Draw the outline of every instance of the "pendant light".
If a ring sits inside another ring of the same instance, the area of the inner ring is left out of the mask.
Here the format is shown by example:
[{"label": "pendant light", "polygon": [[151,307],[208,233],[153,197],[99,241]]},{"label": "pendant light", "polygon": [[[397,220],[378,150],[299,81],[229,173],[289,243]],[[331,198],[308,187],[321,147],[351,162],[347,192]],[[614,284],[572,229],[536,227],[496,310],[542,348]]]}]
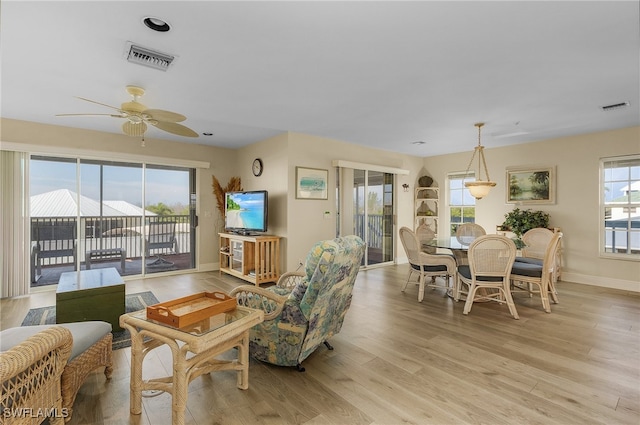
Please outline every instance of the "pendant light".
[{"label": "pendant light", "polygon": [[[484,123],[476,123],[475,125],[478,129],[478,146],[475,147],[473,154],[468,166],[465,175],[469,172],[477,153],[478,159],[478,170],[476,176],[477,180],[472,182],[465,182],[465,187],[467,187],[472,195],[477,199],[481,199],[487,195],[492,187],[496,186],[496,183],[490,180],[484,154],[484,148],[481,144],[481,129],[484,125]],[[481,179],[481,174],[483,165],[485,171],[486,181]]]}]

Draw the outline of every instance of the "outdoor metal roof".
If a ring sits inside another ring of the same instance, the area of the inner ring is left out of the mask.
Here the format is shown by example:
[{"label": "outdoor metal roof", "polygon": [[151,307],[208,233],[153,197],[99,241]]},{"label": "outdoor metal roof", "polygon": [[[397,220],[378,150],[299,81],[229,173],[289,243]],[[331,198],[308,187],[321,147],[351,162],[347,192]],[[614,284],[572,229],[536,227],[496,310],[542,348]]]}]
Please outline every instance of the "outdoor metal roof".
[{"label": "outdoor metal roof", "polygon": [[[53,191],[31,196],[30,203],[31,217],[74,217],[78,215],[78,198],[80,203],[80,216],[142,216],[142,208],[136,206],[125,201],[103,201],[102,213],[99,202],[86,196],[78,196],[78,194],[68,189],[60,189]],[[150,216],[155,216],[156,214],[145,210],[145,215]]]}]

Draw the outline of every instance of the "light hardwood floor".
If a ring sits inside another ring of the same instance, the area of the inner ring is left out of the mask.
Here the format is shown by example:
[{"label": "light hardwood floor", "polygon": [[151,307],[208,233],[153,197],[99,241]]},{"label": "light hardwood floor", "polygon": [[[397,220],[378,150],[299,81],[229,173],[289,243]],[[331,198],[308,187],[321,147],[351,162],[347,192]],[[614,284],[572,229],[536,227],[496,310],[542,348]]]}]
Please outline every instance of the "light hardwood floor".
[{"label": "light hardwood floor", "polygon": [[[440,290],[427,290],[423,303],[417,303],[417,287],[411,284],[403,294],[400,289],[408,271],[406,264],[359,272],[352,303],[341,333],[330,340],[336,350],[330,352],[322,345],[304,363],[306,373],[251,361],[248,391],[237,390],[234,372],[222,372],[197,378],[190,384],[186,421],[190,424],[356,424],[369,425],[392,424],[640,424],[640,294],[564,282],[558,282],[560,304],[552,305],[552,314],[544,313],[538,298],[516,297],[520,320],[512,319],[506,306],[493,303],[475,304],[469,316],[462,316],[463,303],[456,303]],[[168,394],[143,399],[143,414],[129,415],[129,378],[130,348],[114,351],[115,367],[112,381],[106,382],[103,374],[93,373],[79,391],[70,424],[170,424],[171,400]],[[127,281],[127,293],[151,290],[161,302],[203,290],[230,290],[243,281],[210,272]],[[1,300],[1,328],[18,326],[29,309],[55,303],[55,293],[45,292],[21,298]],[[171,370],[170,352],[164,346],[152,352],[145,362],[144,378],[162,376]]]}]

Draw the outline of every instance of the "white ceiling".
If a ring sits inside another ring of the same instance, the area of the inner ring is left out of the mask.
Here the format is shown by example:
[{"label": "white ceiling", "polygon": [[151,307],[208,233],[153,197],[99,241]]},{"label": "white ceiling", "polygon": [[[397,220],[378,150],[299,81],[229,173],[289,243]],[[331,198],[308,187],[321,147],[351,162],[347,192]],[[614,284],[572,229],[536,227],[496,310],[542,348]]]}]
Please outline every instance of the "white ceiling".
[{"label": "white ceiling", "polygon": [[[250,144],[288,130],[404,153],[424,156],[472,150],[478,140],[474,122],[485,121],[482,140],[486,148],[640,125],[640,37],[638,1],[559,2],[483,1],[346,2],[86,1],[1,1],[1,117],[119,133],[123,120],[109,117],[55,117],[60,113],[112,113],[110,109],[74,98],[79,96],[115,106],[130,99],[124,86],[137,84],[147,90],[141,102],[152,108],[174,111],[188,116],[184,124],[199,133],[212,132],[214,136],[192,139],[175,136],[151,127],[146,137],[233,148]],[[166,73],[125,61],[124,54],[127,41],[179,56]],[[169,33],[152,32],[141,21],[148,16],[163,18],[173,27]],[[603,113],[601,106],[630,101],[629,107]]]}]

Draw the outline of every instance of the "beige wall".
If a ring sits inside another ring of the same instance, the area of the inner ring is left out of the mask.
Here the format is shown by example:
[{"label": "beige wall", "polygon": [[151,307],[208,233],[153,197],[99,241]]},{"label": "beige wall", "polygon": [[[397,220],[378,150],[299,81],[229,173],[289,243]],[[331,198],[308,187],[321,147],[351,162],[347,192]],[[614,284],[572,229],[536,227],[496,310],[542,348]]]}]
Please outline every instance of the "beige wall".
[{"label": "beige wall", "polygon": [[[294,264],[300,258],[305,256],[312,244],[319,240],[336,237],[336,202],[335,198],[336,176],[335,169],[332,165],[332,160],[344,160],[362,163],[410,170],[411,173],[416,173],[422,166],[423,159],[393,152],[374,149],[366,149],[361,146],[315,136],[290,132],[289,169],[289,234],[298,236],[294,239],[290,237],[290,251],[287,253],[289,264]],[[329,169],[329,200],[308,200],[295,198],[295,166]],[[412,226],[413,219],[410,212],[413,208],[413,198],[411,194],[400,191],[397,198],[398,226]],[[405,182],[412,184],[410,176],[398,176],[398,188]],[[324,211],[330,211],[333,219],[329,220],[324,219]]]},{"label": "beige wall", "polygon": [[[283,254],[282,269],[286,271],[294,270],[300,260],[304,260],[311,246],[317,241],[335,237],[336,202],[335,198],[336,176],[332,161],[339,159],[384,166],[408,169],[415,173],[422,167],[423,159],[387,151],[363,148],[359,146],[338,141],[299,133],[285,133],[271,139],[241,149],[238,162],[245,189],[265,189],[269,191],[269,233],[283,237]],[[329,195],[327,200],[314,200],[296,199],[295,192],[296,166],[325,169],[329,171]],[[400,192],[398,202],[399,219],[397,224],[412,226],[413,195],[409,193]],[[266,169],[261,177],[253,177],[250,168],[253,159],[258,157],[263,160]],[[413,184],[413,176],[399,176],[399,185],[405,182]],[[324,211],[331,211],[332,220],[324,219]]]},{"label": "beige wall", "polygon": [[[217,270],[219,244],[217,234],[223,227],[216,207],[211,185],[214,174],[224,186],[232,176],[240,176],[245,190],[267,189],[270,195],[269,216],[269,233],[282,236],[282,271],[293,270],[314,242],[335,236],[335,221],[324,219],[323,213],[328,210],[336,219],[335,192],[330,190],[328,200],[303,200],[295,198],[295,166],[329,169],[329,188],[335,188],[335,174],[332,161],[338,159],[410,170],[410,175],[398,177],[396,229],[402,226],[413,227],[413,190],[420,176],[427,174],[434,178],[434,185],[444,188],[448,172],[465,170],[472,151],[463,153],[423,158],[382,150],[371,149],[330,139],[296,133],[286,133],[241,149],[234,150],[148,139],[145,148],[128,136],[1,119],[1,141],[13,147],[23,145],[35,152],[41,146],[43,152],[65,151],[118,159],[153,157],[153,162],[170,163],[175,160],[208,161],[211,167],[198,170],[199,216],[197,264],[200,270]],[[640,291],[640,262],[600,258],[598,254],[599,215],[598,210],[598,160],[603,157],[640,153],[640,127],[626,129],[543,141],[502,148],[486,148],[486,156],[491,176],[498,184],[489,195],[477,203],[477,221],[491,232],[504,218],[504,214],[513,208],[504,198],[506,167],[531,165],[556,166],[557,187],[556,204],[534,206],[551,214],[551,225],[561,227],[565,234],[565,262],[563,278],[570,281]],[[253,177],[250,166],[255,157],[264,161],[264,173],[259,177]],[[446,208],[440,208],[441,229],[446,228]],[[407,261],[401,248],[395,247],[400,262]],[[400,190],[402,183],[407,183],[412,187],[408,193]],[[443,190],[440,203],[445,206],[446,196]]]},{"label": "beige wall", "polygon": [[[599,159],[605,157],[635,154],[640,153],[640,127],[561,138],[501,148],[484,149],[491,179],[497,182],[497,186],[484,198],[476,203],[476,221],[490,232],[495,232],[495,226],[501,224],[505,214],[515,206],[505,202],[506,167],[541,165],[539,166],[556,166],[556,203],[552,205],[523,205],[518,207],[546,211],[551,215],[550,225],[562,228],[564,235],[564,255],[563,280],[640,291],[640,262],[599,257]],[[471,155],[471,150],[466,153],[429,157],[425,159],[425,167],[440,187],[444,187],[448,172],[465,170]],[[447,202],[443,195],[441,203]],[[441,214],[441,221],[447,218]]]}]

